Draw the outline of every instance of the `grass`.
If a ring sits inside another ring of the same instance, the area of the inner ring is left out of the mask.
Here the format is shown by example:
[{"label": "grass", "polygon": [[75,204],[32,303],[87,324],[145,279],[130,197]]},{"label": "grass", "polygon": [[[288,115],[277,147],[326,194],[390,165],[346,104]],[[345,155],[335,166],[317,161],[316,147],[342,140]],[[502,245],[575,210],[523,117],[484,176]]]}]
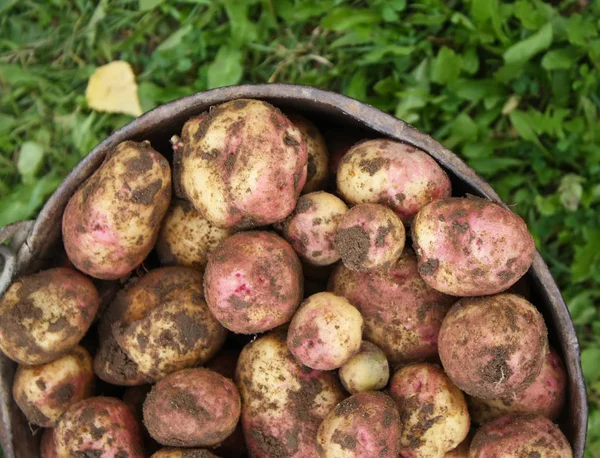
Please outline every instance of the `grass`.
[{"label": "grass", "polygon": [[345,1],[341,0],[192,0],[170,1],[0,0],[0,225],[32,217],[66,174],[97,142],[132,118],[94,112],[87,108],[84,95],[87,80],[95,67],[119,59],[129,61],[135,70],[144,111],[184,95],[232,83],[274,81],[306,84],[337,91],[379,107],[429,133],[465,159],[526,219],[538,246],[563,291],[579,333],[591,409],[587,457],[600,458],[600,298],[600,85],[600,2],[520,0],[508,3],[495,0],[423,0],[411,2],[400,0]]}]

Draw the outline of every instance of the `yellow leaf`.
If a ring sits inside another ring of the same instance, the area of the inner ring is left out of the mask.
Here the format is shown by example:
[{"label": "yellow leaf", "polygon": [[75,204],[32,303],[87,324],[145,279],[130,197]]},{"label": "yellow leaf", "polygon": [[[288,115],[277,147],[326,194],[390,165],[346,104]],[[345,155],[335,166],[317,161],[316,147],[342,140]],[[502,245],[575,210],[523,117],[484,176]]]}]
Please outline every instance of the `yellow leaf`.
[{"label": "yellow leaf", "polygon": [[138,96],[138,90],[133,71],[129,63],[124,61],[113,61],[113,62],[97,68],[89,79],[86,91],[86,99],[89,106],[94,110],[115,113],[122,113],[137,116],[141,115],[142,111]]}]

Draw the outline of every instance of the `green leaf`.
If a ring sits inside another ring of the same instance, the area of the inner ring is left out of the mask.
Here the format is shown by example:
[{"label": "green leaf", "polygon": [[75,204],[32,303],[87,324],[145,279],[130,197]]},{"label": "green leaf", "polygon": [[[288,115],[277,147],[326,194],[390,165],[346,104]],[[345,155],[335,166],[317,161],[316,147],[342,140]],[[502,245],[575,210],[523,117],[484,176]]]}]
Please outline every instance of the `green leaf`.
[{"label": "green leaf", "polygon": [[166,0],[139,0],[138,7],[139,11],[148,11],[153,9],[165,1]]},{"label": "green leaf", "polygon": [[600,260],[600,229],[594,230],[590,228],[584,227],[583,231],[585,243],[582,245],[575,246],[575,253],[571,267],[572,271],[572,282],[579,282],[584,281],[590,278],[593,270],[599,268],[598,264]]},{"label": "green leaf", "polygon": [[44,156],[44,149],[39,143],[28,141],[23,143],[19,152],[19,155],[17,163],[17,168],[24,182],[32,180],[39,170],[42,164]]},{"label": "green leaf", "polygon": [[489,158],[472,159],[469,163],[475,170],[482,174],[489,175],[495,174],[502,171],[523,165],[525,160],[508,157],[487,157]]},{"label": "green leaf", "polygon": [[523,26],[531,30],[537,30],[547,23],[548,18],[538,10],[530,0],[519,0],[515,2],[514,9],[514,14],[521,22]]},{"label": "green leaf", "polygon": [[524,63],[530,60],[533,56],[546,49],[551,45],[553,36],[551,24],[546,24],[537,32],[531,36],[513,45],[503,53],[504,60],[507,64]]},{"label": "green leaf", "polygon": [[17,5],[18,0],[4,0],[0,1],[0,13],[4,13],[9,11],[16,3]]},{"label": "green leaf", "polygon": [[489,22],[491,22],[494,33],[499,40],[505,43],[508,42],[508,38],[502,29],[502,25],[504,22],[501,15],[498,0],[472,0],[471,5],[471,14],[474,20],[479,26],[480,30],[485,30],[485,25]]},{"label": "green leaf", "polygon": [[569,42],[575,45],[582,46],[586,45],[587,40],[598,35],[598,31],[592,20],[589,20],[586,16],[585,18],[579,14],[572,14],[569,18],[567,24],[567,33]]},{"label": "green leaf", "polygon": [[366,96],[367,78],[366,71],[360,70],[354,74],[344,92],[344,94],[350,97],[354,98],[358,100],[365,100]]},{"label": "green leaf", "polygon": [[465,113],[461,113],[457,117],[452,124],[452,134],[463,139],[474,139],[477,135],[477,126],[470,116]]},{"label": "green leaf", "polygon": [[518,110],[514,110],[509,113],[509,118],[513,126],[517,132],[522,138],[526,140],[534,143],[542,149],[544,149],[540,142],[535,132],[531,126],[529,120],[527,116],[524,112]]},{"label": "green leaf", "polygon": [[180,45],[184,37],[191,32],[193,28],[191,24],[187,24],[179,29],[164,40],[156,49],[156,51],[161,52],[167,51]]},{"label": "green leaf", "polygon": [[591,347],[586,349],[582,351],[581,356],[581,361],[584,377],[588,380],[595,380],[600,378],[600,348]]},{"label": "green leaf", "polygon": [[462,57],[458,55],[451,49],[445,46],[440,49],[440,50],[436,58],[433,63],[431,71],[431,80],[440,84],[445,84],[456,80],[460,74],[462,66]]},{"label": "green leaf", "polygon": [[568,69],[572,67],[578,59],[578,51],[572,47],[565,47],[567,48],[555,49],[547,52],[544,56],[541,63],[543,68],[547,70]]},{"label": "green leaf", "polygon": [[209,65],[207,75],[207,84],[209,89],[225,86],[238,84],[241,79],[243,71],[242,60],[243,56],[239,49],[233,49],[224,44],[219,49],[214,61]]},{"label": "green leaf", "polygon": [[379,16],[374,12],[368,9],[358,9],[342,7],[334,9],[321,20],[321,27],[337,31],[342,31],[350,29],[362,24],[375,24],[380,20]]}]

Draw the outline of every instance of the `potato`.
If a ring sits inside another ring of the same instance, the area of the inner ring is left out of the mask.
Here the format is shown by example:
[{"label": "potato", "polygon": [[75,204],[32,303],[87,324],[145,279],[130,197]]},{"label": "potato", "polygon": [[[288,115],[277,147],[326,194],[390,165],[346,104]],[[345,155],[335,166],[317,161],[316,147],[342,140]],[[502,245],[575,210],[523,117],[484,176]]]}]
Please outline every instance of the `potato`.
[{"label": "potato", "polygon": [[92,368],[92,359],[88,352],[80,346],[76,346],[66,354],[49,363],[35,366],[18,366],[13,384],[13,398],[28,419],[29,423],[44,427],[51,427],[55,425],[61,415],[72,405],[84,399],[93,395],[94,385],[94,374]]},{"label": "potato", "polygon": [[454,299],[429,287],[418,274],[416,256],[407,249],[400,259],[388,270],[379,270],[371,272],[360,272],[352,271],[342,265],[338,266],[330,278],[328,290],[345,297],[360,311],[365,321],[364,338],[380,347],[392,365],[396,365],[414,361],[437,359],[437,340],[442,321]]},{"label": "potato", "polygon": [[175,159],[180,172],[178,185],[182,193],[207,220],[217,227],[240,229],[271,224],[284,218],[290,214],[306,181],[308,154],[301,132],[277,109],[264,101],[240,99],[214,107],[200,123],[194,135],[187,135],[185,127],[182,140],[184,149]]},{"label": "potato", "polygon": [[287,346],[284,331],[276,331],[262,336],[245,346],[241,353],[236,371],[236,380],[242,399],[242,424],[249,455],[255,458],[269,458],[278,456],[293,458],[318,458],[315,439],[318,426],[325,417],[344,397],[343,391],[334,373],[312,370],[299,364],[292,355]]},{"label": "potato", "polygon": [[334,263],[339,260],[340,256],[334,245],[334,239],[340,219],[348,210],[346,204],[334,195],[324,192],[313,192],[300,197],[294,212],[283,224],[283,236],[303,259],[314,266],[326,266]]},{"label": "potato", "polygon": [[209,222],[199,213],[193,207],[189,202],[179,199],[175,199],[165,218],[156,244],[156,250],[162,265],[178,265],[203,270],[208,260],[208,254],[217,247],[220,242],[232,234],[229,230],[216,227]]},{"label": "potato", "polygon": [[162,449],[152,455],[151,458],[220,458],[208,451],[203,449],[175,449],[171,448],[169,449]]},{"label": "potato", "polygon": [[288,113],[286,117],[298,128],[307,147],[308,160],[307,161],[307,175],[306,182],[302,190],[302,194],[323,190],[326,188],[329,174],[329,154],[325,140],[319,130],[311,121],[296,113]]},{"label": "potato", "polygon": [[401,255],[405,244],[405,230],[401,219],[389,208],[376,204],[362,204],[352,208],[340,218],[337,232],[334,239],[335,247],[339,253],[344,264],[348,269],[362,271],[376,269],[387,269],[397,261]]},{"label": "potato", "polygon": [[88,330],[97,312],[99,304],[99,297],[96,289],[90,280],[75,270],[67,268],[53,268],[31,275],[22,277],[13,282],[0,300],[0,348],[5,355],[20,364],[31,365],[45,364],[58,358],[76,346]]},{"label": "potato", "polygon": [[102,279],[117,279],[133,271],[143,261],[153,248],[159,232],[161,221],[168,209],[171,196],[171,171],[168,161],[150,146],[149,142],[140,143],[125,141],[116,146],[101,166],[75,193],[69,201],[63,215],[62,230],[64,245],[69,258],[78,269],[91,276]]},{"label": "potato", "polygon": [[54,437],[57,447],[58,455],[62,457],[83,457],[91,456],[101,458],[110,458],[120,456],[131,458],[144,458],[144,453],[139,426],[128,407],[121,401],[115,398],[98,396],[86,399],[70,407],[60,419],[54,431]]},{"label": "potato", "polygon": [[451,193],[451,184],[448,176],[431,156],[414,146],[389,139],[375,139],[356,144],[345,154],[340,162],[337,175],[337,187],[343,199],[350,204],[379,203],[392,208],[405,223],[410,223],[414,215],[424,206],[437,199],[449,197]]},{"label": "potato", "polygon": [[474,436],[469,453],[469,458],[493,458],[497,457],[508,458],[572,458],[572,450],[567,440],[558,427],[545,417],[530,414],[528,415],[509,415],[501,417],[480,428]]},{"label": "potato", "polygon": [[528,413],[542,415],[554,421],[557,420],[565,404],[567,377],[565,368],[558,354],[554,349],[550,349],[544,359],[541,371],[529,387],[511,397],[504,399],[484,400],[472,397],[467,398],[472,419],[476,424],[485,424],[501,416],[508,414]]},{"label": "potato", "polygon": [[288,329],[287,343],[290,350],[296,359],[301,363],[313,369],[322,370],[332,370],[340,367],[359,351],[361,345],[363,321],[359,311],[343,297],[327,292],[323,292],[313,295],[304,301],[293,317]]},{"label": "potato", "polygon": [[204,363],[214,356],[223,345],[227,333],[210,311],[203,298],[203,277],[200,272],[184,267],[166,267],[152,271],[118,296],[112,306],[113,310],[122,310],[112,327],[114,337],[120,347],[138,367],[138,371],[151,380],[156,381],[171,373],[181,369]]},{"label": "potato", "polygon": [[471,437],[469,436],[454,449],[448,452],[444,456],[444,458],[468,458],[469,454],[469,450],[471,441]]},{"label": "potato", "polygon": [[240,417],[241,405],[240,396],[233,382],[217,373],[204,368],[185,369],[169,375],[160,381],[154,386],[144,402],[143,411],[144,423],[151,436],[161,444],[176,447],[201,447],[217,445],[234,431]]},{"label": "potato", "polygon": [[531,266],[535,252],[534,241],[527,229],[525,222],[516,214],[493,202],[477,198],[450,198],[432,203],[423,208],[416,217],[412,225],[412,236],[413,244],[419,260],[419,272],[428,284],[439,291],[457,296],[474,296],[494,294],[506,290],[519,280]]},{"label": "potato", "polygon": [[205,290],[206,300],[211,311],[224,327],[234,332],[244,334],[260,333],[274,328],[290,320],[303,296],[302,287],[303,281],[300,261],[290,245],[276,234],[263,231],[250,231],[236,234],[223,241],[219,247],[210,254],[205,274]]},{"label": "potato", "polygon": [[400,455],[398,446],[400,433],[400,424],[398,411],[392,399],[386,394],[379,392],[363,392],[354,395],[342,401],[331,411],[320,425],[317,435],[319,456],[323,458],[365,458],[382,457],[396,458]]},{"label": "potato", "polygon": [[46,428],[43,432],[40,443],[40,458],[61,458],[58,454],[57,447],[54,438],[54,429],[50,428]]},{"label": "potato", "polygon": [[462,393],[450,380],[439,367],[428,363],[419,363],[405,366],[394,374],[390,383],[390,393],[398,405],[400,416],[400,452],[402,456],[418,458],[441,457],[458,446],[467,437],[470,426],[470,420],[466,402]]},{"label": "potato", "polygon": [[339,372],[339,376],[343,386],[351,394],[355,394],[359,392],[381,390],[387,385],[389,378],[389,365],[385,355],[380,348],[368,341],[363,341],[359,351],[340,367]]},{"label": "potato", "polygon": [[441,327],[439,337],[439,356],[446,372],[455,384],[469,395],[484,399],[512,398],[530,386],[539,375],[548,349],[547,330],[542,316],[533,305],[521,297],[511,294],[500,294],[493,296],[460,299],[449,311]]}]

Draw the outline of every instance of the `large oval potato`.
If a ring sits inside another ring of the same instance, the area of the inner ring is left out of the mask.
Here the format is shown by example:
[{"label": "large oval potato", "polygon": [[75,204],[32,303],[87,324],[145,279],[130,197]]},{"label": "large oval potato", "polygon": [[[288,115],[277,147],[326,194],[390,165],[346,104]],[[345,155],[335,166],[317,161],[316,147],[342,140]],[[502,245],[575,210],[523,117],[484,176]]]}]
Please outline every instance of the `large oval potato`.
[{"label": "large oval potato", "polygon": [[78,269],[94,277],[102,279],[117,279],[134,270],[146,257],[153,248],[160,229],[161,221],[169,206],[171,195],[171,169],[166,159],[152,148],[148,142],[139,143],[125,140],[113,150],[99,169],[77,190],[68,203],[63,216],[62,230],[64,243],[69,258]]},{"label": "large oval potato", "polygon": [[65,353],[78,344],[92,323],[99,307],[99,295],[92,281],[73,269],[60,267],[43,271],[36,274],[23,277],[13,282],[0,300],[0,348],[8,357],[21,364],[32,365],[48,363]]},{"label": "large oval potato", "polygon": [[292,212],[306,180],[308,159],[306,145],[299,130],[277,109],[264,101],[239,99],[212,108],[207,116],[200,121],[197,129],[183,129],[183,150],[176,158],[180,192],[213,224],[220,227],[240,229],[270,224],[283,219]]},{"label": "large oval potato", "polygon": [[535,245],[524,221],[516,214],[491,201],[475,198],[449,198],[431,203],[422,209],[415,218],[412,225],[412,236],[413,244],[419,260],[419,271],[425,281],[432,287],[447,294],[458,296],[474,296],[494,294],[506,290],[518,281],[527,271],[532,263],[535,252]]},{"label": "large oval potato", "polygon": [[319,456],[317,452],[315,438],[320,423],[333,408],[345,397],[336,375],[331,372],[312,370],[299,364],[291,354],[286,344],[285,332],[277,331],[262,336],[247,345],[241,353],[236,370],[236,380],[242,399],[242,424],[249,454],[255,458],[271,458],[277,456],[293,458],[315,458]]}]

